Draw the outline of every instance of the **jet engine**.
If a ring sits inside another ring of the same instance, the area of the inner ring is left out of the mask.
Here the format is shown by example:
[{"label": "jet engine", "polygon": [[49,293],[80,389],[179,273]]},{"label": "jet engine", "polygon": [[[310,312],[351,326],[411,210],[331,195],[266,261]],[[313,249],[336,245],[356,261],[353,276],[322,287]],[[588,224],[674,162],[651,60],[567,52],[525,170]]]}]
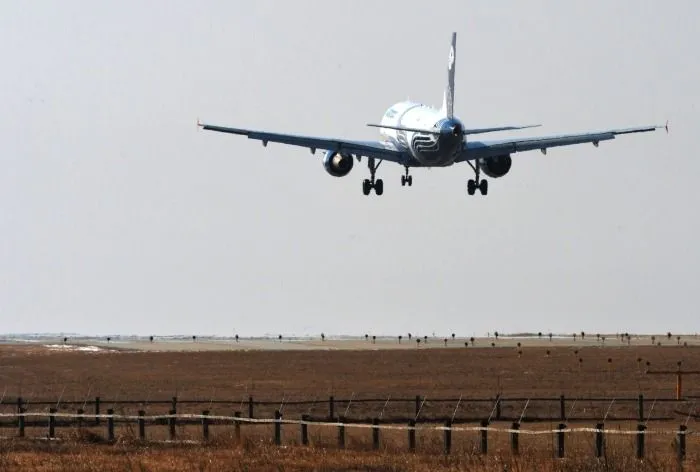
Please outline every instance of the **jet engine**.
[{"label": "jet engine", "polygon": [[510,155],[503,155],[501,156],[492,157],[481,159],[479,159],[478,164],[481,170],[488,176],[492,178],[498,178],[507,174],[511,168],[512,160]]},{"label": "jet engine", "polygon": [[352,155],[346,154],[340,154],[335,151],[327,151],[324,156],[323,163],[325,169],[331,176],[338,177],[342,177],[348,174],[352,169],[354,164]]}]

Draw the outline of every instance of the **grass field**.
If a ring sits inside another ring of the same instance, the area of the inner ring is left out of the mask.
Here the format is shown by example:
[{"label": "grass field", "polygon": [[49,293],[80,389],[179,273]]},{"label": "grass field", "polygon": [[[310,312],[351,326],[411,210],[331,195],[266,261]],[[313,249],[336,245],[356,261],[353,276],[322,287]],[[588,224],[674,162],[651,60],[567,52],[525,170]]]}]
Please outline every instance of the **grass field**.
[{"label": "grass field", "polygon": [[[430,398],[492,397],[500,392],[506,397],[555,397],[562,394],[569,398],[600,396],[633,397],[641,393],[648,399],[675,397],[675,379],[673,375],[656,376],[643,374],[648,361],[653,369],[675,370],[680,360],[684,370],[700,370],[700,347],[658,347],[645,345],[630,347],[562,346],[524,348],[520,357],[516,348],[483,348],[399,350],[315,351],[252,351],[152,352],[125,351],[92,353],[78,352],[55,352],[35,346],[0,346],[0,378],[7,397],[21,396],[29,401],[41,399],[81,401],[98,395],[105,399],[167,399],[171,397],[229,400],[233,403],[245,401],[250,394],[260,400],[286,401],[315,399],[362,397],[393,398],[422,396],[427,398],[425,414],[429,414],[439,407],[451,412],[455,405],[430,404]],[[684,394],[700,395],[700,376],[684,377]],[[380,403],[368,406],[364,412],[359,405],[352,405],[349,414],[377,415],[384,406]],[[384,414],[407,413],[414,410],[413,404],[398,405],[390,401]],[[295,412],[287,409],[287,414],[324,414],[328,410]],[[588,407],[582,404],[573,411],[574,417]],[[533,404],[532,408],[559,408],[555,404],[539,406]],[[519,411],[522,405],[511,405],[512,413]],[[585,411],[588,416],[595,415],[595,411]]]},{"label": "grass field", "polygon": [[[244,471],[421,471],[439,470],[460,471],[581,471],[659,471],[676,470],[676,461],[667,457],[651,457],[641,462],[625,456],[612,455],[603,461],[581,456],[573,459],[557,460],[531,454],[518,458],[499,456],[482,457],[478,455],[443,456],[438,454],[391,454],[381,451],[344,451],[296,447],[281,448],[263,444],[250,443],[240,446],[223,444],[214,446],[145,447],[133,444],[121,444],[114,446],[101,446],[73,443],[58,445],[37,445],[5,443],[0,451],[0,469],[7,470],[119,471],[142,470],[165,471],[213,471],[217,470]],[[686,470],[695,470],[693,463],[686,463]]]},{"label": "grass field", "polygon": [[[389,404],[338,404],[338,412],[358,417],[384,415],[412,415],[415,405],[392,403],[391,398],[420,396],[428,397],[421,415],[452,414],[457,404],[430,403],[431,398],[447,397],[462,398],[490,397],[500,392],[506,397],[554,397],[562,394],[573,400],[582,396],[633,397],[642,392],[648,400],[675,395],[675,376],[654,376],[643,373],[646,367],[675,371],[680,360],[683,369],[700,370],[700,349],[694,346],[622,345],[617,347],[553,343],[524,347],[519,355],[517,347],[475,347],[446,349],[278,350],[250,350],[171,352],[56,352],[37,346],[0,346],[0,377],[5,398],[20,395],[30,402],[44,400],[83,401],[98,395],[105,400],[188,398],[230,400],[232,404],[212,414],[231,414],[234,407],[251,395],[260,400],[310,400],[316,398],[388,398]],[[311,448],[300,447],[298,427],[284,425],[283,448],[270,445],[272,434],[269,426],[245,427],[242,445],[231,439],[232,427],[212,426],[213,444],[204,446],[138,445],[132,428],[118,428],[116,445],[75,441],[80,434],[68,428],[57,431],[62,440],[51,444],[34,440],[1,440],[0,469],[21,467],[27,470],[499,470],[669,470],[675,464],[674,435],[647,437],[647,458],[643,461],[634,460],[634,436],[609,436],[607,466],[593,459],[593,434],[572,435],[567,441],[567,459],[553,459],[553,435],[522,437],[520,458],[510,455],[508,434],[492,434],[488,457],[478,454],[478,436],[476,432],[454,433],[452,456],[443,458],[441,432],[424,433],[418,440],[417,453],[407,454],[406,432],[382,432],[382,449],[371,452],[371,433],[367,430],[348,430],[347,451],[337,450],[336,428],[310,430]],[[652,404],[653,413],[672,416],[669,422],[649,425],[649,429],[677,429],[694,407],[693,399],[679,404]],[[569,416],[592,418],[582,426],[590,426],[605,414],[605,406],[571,401]],[[327,407],[295,408],[283,407],[285,418],[297,418],[302,414],[327,415]],[[700,448],[697,436],[689,436],[686,469],[694,470]],[[556,414],[558,404],[531,404],[526,415]],[[684,395],[700,395],[700,380],[695,376],[684,377]],[[182,426],[177,438],[201,439],[201,428]],[[636,414],[635,405],[612,406],[612,415]],[[460,413],[489,414],[467,401],[460,406]],[[505,405],[503,414],[518,416],[524,405]],[[166,437],[168,428],[152,428],[148,438]],[[156,406],[134,405],[151,413],[158,413]],[[255,413],[268,418],[277,407]],[[692,431],[698,422],[693,415],[687,424]],[[105,433],[103,427],[90,436],[96,440]],[[549,428],[557,425],[533,423],[531,427]],[[196,405],[191,412],[201,413],[202,405]],[[46,434],[28,430],[27,436]],[[634,424],[620,425],[631,430]]]},{"label": "grass field", "polygon": [[[546,438],[522,447],[520,456],[515,456],[503,448],[497,448],[486,456],[480,455],[472,440],[465,438],[454,438],[462,446],[449,456],[442,454],[442,444],[438,437],[423,441],[425,445],[414,453],[396,450],[395,438],[389,439],[386,445],[376,451],[371,450],[369,441],[358,438],[349,440],[346,450],[341,450],[319,435],[312,436],[312,445],[307,447],[288,442],[281,447],[270,444],[265,435],[247,434],[240,444],[225,435],[207,445],[189,444],[171,445],[150,443],[142,445],[129,436],[123,436],[114,444],[95,444],[95,437],[69,433],[62,442],[8,440],[0,442],[0,470],[131,471],[189,471],[193,470],[272,471],[428,471],[434,470],[492,472],[515,471],[605,471],[609,472],[678,470],[678,465],[670,446],[652,449],[643,460],[636,460],[631,452],[631,439],[618,437],[608,442],[606,457],[599,459],[594,458],[587,438],[579,437],[571,441],[567,458],[553,459],[552,446]],[[697,454],[691,453],[685,460],[683,470],[694,471],[699,463]]]}]

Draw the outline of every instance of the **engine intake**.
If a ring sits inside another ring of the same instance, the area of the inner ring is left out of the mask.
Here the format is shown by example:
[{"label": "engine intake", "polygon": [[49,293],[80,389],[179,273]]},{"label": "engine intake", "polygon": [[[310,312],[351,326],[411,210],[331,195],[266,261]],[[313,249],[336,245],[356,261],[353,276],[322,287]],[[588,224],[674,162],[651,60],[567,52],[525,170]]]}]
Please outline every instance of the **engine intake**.
[{"label": "engine intake", "polygon": [[511,168],[512,160],[510,155],[503,155],[501,156],[491,157],[483,159],[479,159],[478,164],[481,170],[488,176],[492,178],[498,178],[507,174]]},{"label": "engine intake", "polygon": [[338,177],[342,177],[348,174],[352,169],[354,164],[352,155],[346,154],[340,154],[335,151],[327,151],[324,156],[323,163],[325,169],[331,176]]}]

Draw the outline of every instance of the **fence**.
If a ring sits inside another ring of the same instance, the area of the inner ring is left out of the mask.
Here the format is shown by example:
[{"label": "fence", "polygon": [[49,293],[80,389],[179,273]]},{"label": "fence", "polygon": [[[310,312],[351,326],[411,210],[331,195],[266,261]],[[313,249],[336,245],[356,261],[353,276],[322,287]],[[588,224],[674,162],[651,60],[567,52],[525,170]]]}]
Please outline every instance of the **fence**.
[{"label": "fence", "polygon": [[[243,418],[238,411],[234,416],[211,415],[207,409],[200,414],[178,414],[171,410],[167,415],[146,415],[142,409],[135,415],[116,415],[112,409],[108,409],[107,414],[61,413],[52,408],[47,412],[28,412],[23,409],[15,413],[0,413],[0,418],[14,418],[17,424],[18,437],[24,438],[29,418],[42,418],[46,421],[35,421],[33,426],[45,425],[48,429],[47,439],[56,439],[56,430],[59,426],[82,427],[87,426],[89,421],[106,420],[107,441],[115,441],[115,422],[138,424],[138,439],[146,442],[146,425],[168,425],[169,441],[176,441],[176,424],[201,425],[203,443],[210,440],[210,426],[214,424],[232,424],[235,429],[235,439],[240,442],[242,425],[249,424],[273,425],[273,444],[282,445],[282,425],[300,426],[301,445],[309,446],[308,425],[337,428],[338,448],[346,448],[346,428],[370,429],[372,434],[372,446],[375,450],[380,448],[380,431],[385,430],[401,430],[407,432],[408,452],[416,452],[416,432],[420,430],[443,431],[444,454],[450,454],[452,450],[452,432],[480,432],[480,453],[486,455],[489,448],[489,431],[510,434],[510,447],[513,454],[519,454],[520,435],[556,435],[556,457],[565,458],[566,435],[577,433],[595,433],[595,457],[605,456],[606,435],[636,435],[635,457],[639,459],[645,458],[645,438],[649,435],[676,435],[676,452],[679,462],[686,458],[686,436],[698,433],[687,429],[687,421],[674,431],[667,429],[649,430],[645,423],[638,423],[636,430],[606,429],[604,423],[599,423],[592,427],[569,427],[561,422],[556,429],[544,430],[533,430],[521,429],[519,422],[513,422],[510,428],[499,428],[491,426],[488,420],[482,420],[479,426],[456,425],[449,419],[442,425],[418,425],[414,419],[404,425],[383,423],[376,417],[370,424],[346,422],[342,416],[336,421],[312,421],[304,414],[300,420],[286,420],[278,410],[273,419]],[[58,419],[70,420],[61,424]]]},{"label": "fence", "polygon": [[[339,399],[329,395],[328,399],[261,401],[249,396],[238,401],[208,399],[179,399],[175,397],[165,400],[136,400],[122,399],[106,400],[99,397],[82,401],[30,401],[21,397],[0,399],[0,408],[29,412],[29,406],[70,410],[79,414],[92,410],[92,419],[99,426],[104,405],[109,405],[113,409],[131,410],[151,408],[157,411],[177,413],[178,408],[201,410],[201,406],[246,412],[248,418],[271,417],[276,410],[298,416],[304,414],[313,421],[335,421],[341,414],[348,422],[369,423],[377,416],[385,423],[404,424],[411,420],[427,423],[443,423],[448,420],[457,423],[478,422],[487,417],[489,421],[528,423],[532,422],[633,421],[641,422],[658,421],[672,421],[681,417],[697,418],[693,413],[697,399],[693,397],[679,400],[675,398],[658,398],[648,399],[641,394],[635,397],[617,398],[593,397],[509,397],[499,395],[489,398],[429,398],[419,395],[409,398],[361,398]],[[326,408],[327,414],[311,414],[313,409]],[[16,425],[0,421],[0,428]]]}]

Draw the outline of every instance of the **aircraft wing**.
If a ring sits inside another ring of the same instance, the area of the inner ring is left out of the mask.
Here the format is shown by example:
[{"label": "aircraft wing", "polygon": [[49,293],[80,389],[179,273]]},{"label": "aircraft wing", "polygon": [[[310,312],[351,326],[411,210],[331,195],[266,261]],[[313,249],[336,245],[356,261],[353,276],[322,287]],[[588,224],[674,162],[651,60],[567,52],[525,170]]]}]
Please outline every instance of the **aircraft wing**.
[{"label": "aircraft wing", "polygon": [[519,130],[529,128],[539,127],[543,125],[538,124],[536,125],[512,126],[507,126],[487,128],[465,129],[464,132],[465,135],[476,134],[481,134],[502,131],[515,130]]},{"label": "aircraft wing", "polygon": [[317,149],[324,150],[332,150],[341,153],[351,154],[357,157],[361,156],[372,157],[383,160],[400,163],[407,161],[410,157],[407,153],[397,148],[389,141],[359,141],[295,135],[226,127],[197,123],[201,128],[205,130],[227,133],[246,136],[250,139],[260,140],[265,147],[270,142],[278,143],[309,148],[313,154]]},{"label": "aircraft wing", "polygon": [[668,123],[664,126],[648,126],[624,129],[619,129],[588,133],[515,139],[515,138],[491,141],[473,141],[465,142],[463,150],[456,162],[499,156],[520,152],[536,150],[546,153],[548,148],[588,143],[592,143],[597,147],[599,142],[614,139],[619,135],[648,132],[664,127],[668,133]]}]

